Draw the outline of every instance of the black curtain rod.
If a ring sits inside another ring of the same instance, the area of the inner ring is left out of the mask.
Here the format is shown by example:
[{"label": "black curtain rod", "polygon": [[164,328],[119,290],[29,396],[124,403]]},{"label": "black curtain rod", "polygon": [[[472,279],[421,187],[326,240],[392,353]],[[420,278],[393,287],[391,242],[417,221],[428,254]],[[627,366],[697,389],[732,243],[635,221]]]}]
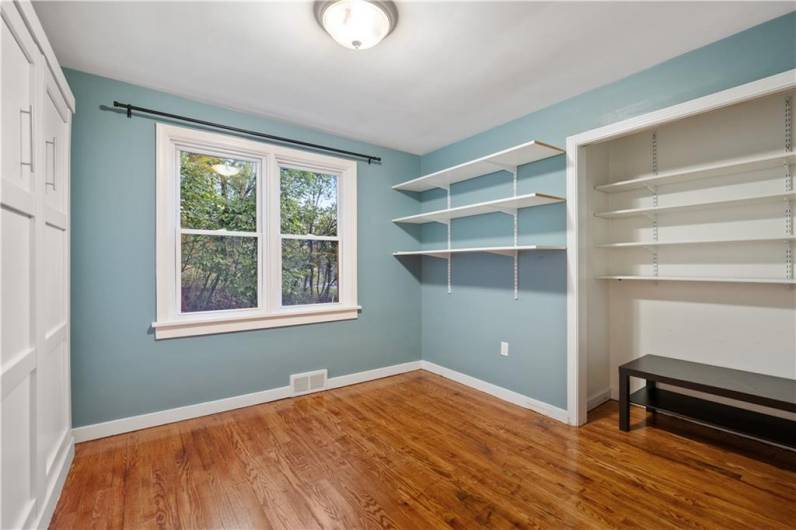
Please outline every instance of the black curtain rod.
[{"label": "black curtain rod", "polygon": [[127,118],[131,118],[133,112],[143,113],[196,124],[208,127],[225,130],[256,137],[271,140],[282,143],[294,145],[316,150],[339,154],[349,157],[365,160],[370,164],[375,162],[380,164],[383,160],[379,157],[335,148],[288,138],[268,134],[260,132],[216,123],[180,115],[154,110],[116,101],[112,105],[117,108],[122,108],[126,109]]}]

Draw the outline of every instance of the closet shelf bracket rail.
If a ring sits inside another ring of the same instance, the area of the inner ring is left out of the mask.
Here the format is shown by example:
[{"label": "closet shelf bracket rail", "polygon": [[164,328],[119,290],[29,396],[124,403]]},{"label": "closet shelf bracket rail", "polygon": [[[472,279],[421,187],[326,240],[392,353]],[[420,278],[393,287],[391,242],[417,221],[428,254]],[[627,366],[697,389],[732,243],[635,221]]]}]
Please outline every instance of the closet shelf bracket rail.
[{"label": "closet shelf bracket rail", "polygon": [[[785,278],[788,280],[794,280],[794,273],[792,236],[794,235],[793,208],[793,203],[790,197],[786,200],[784,213],[785,221],[785,235],[789,237],[785,242]],[[785,150],[788,154],[793,152],[792,102],[791,96],[786,96],[784,103],[784,140]],[[784,165],[785,187],[785,191],[789,193],[793,193],[793,176],[791,164],[793,160],[786,160]]]},{"label": "closet shelf bracket rail", "polygon": [[[657,131],[653,131],[652,136],[652,172],[654,176],[658,176],[658,152]],[[658,247],[654,245],[652,252],[652,264],[653,276],[659,276],[659,264]],[[653,241],[657,242],[659,238],[658,212],[654,212],[651,217],[652,225],[652,233]],[[653,207],[656,208],[659,206],[659,202],[657,186],[653,185],[651,190]]]},{"label": "closet shelf bracket rail", "polygon": [[[447,293],[452,295],[452,263],[451,254],[448,252],[447,259]],[[450,251],[452,244],[452,223],[450,219],[445,223],[447,226],[447,249]],[[446,206],[449,211],[451,208],[451,195],[450,184],[445,183],[440,186],[446,191]]]}]

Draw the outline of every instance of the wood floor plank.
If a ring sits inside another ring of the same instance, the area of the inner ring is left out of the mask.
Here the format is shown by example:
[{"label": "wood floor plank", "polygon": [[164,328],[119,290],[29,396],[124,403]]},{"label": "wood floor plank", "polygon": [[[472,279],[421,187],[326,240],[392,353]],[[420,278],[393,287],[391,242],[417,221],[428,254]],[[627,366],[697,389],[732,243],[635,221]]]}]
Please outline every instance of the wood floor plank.
[{"label": "wood floor plank", "polygon": [[638,407],[631,412],[632,430],[628,434],[617,429],[617,405],[612,401],[591,412],[587,426],[574,428],[421,370],[384,379],[80,444],[50,528],[136,529],[141,528],[407,529],[434,528],[791,528],[796,518],[796,454],[661,415],[654,418]]}]

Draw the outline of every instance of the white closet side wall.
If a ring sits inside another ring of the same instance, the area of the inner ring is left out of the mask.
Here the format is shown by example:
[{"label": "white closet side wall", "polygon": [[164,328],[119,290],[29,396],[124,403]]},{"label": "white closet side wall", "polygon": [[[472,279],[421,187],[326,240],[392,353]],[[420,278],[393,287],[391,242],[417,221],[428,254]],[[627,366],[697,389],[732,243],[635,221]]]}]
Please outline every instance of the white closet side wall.
[{"label": "white closet side wall", "polygon": [[[587,350],[587,387],[588,409],[598,405],[610,396],[611,379],[609,375],[611,367],[609,333],[609,298],[610,284],[591,275],[587,278],[586,303],[589,316],[587,323],[587,340],[583,342]],[[609,144],[598,144],[581,150],[580,164],[584,164],[586,177],[593,176],[588,182],[585,208],[587,212],[608,210],[611,206],[608,194],[595,192],[593,186],[608,183],[610,155]],[[608,220],[593,217],[583,227],[583,236],[588,243],[582,249],[594,269],[600,271],[607,270],[609,255],[607,251],[592,244],[593,241],[606,241],[610,236]]]}]

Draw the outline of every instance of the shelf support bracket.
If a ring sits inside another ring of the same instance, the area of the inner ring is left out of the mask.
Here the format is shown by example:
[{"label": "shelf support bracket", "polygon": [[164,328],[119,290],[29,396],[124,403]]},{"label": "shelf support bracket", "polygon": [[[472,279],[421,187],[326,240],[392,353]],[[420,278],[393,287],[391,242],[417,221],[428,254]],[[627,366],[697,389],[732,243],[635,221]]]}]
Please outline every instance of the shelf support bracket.
[{"label": "shelf support bracket", "polygon": [[519,273],[518,266],[519,252],[515,250],[513,253],[513,271],[514,279],[513,277],[514,282],[513,286],[514,290],[514,300],[518,300],[519,280]]},{"label": "shelf support bracket", "polygon": [[[519,253],[515,250],[513,254],[514,296],[514,300],[518,300],[518,290],[519,286],[518,267]],[[512,213],[513,217],[513,245],[516,249],[518,245],[518,210],[515,208]],[[518,189],[518,178],[517,169],[515,166],[512,171],[513,179],[513,194],[516,198]]]},{"label": "shelf support bracket", "polygon": [[792,141],[793,143],[792,130],[792,99],[790,95],[785,98],[785,132],[784,130],[785,137],[785,150],[792,153],[793,149]]},{"label": "shelf support bracket", "polygon": [[[652,132],[652,171],[653,175],[658,175],[658,156],[657,131]],[[653,276],[659,276],[659,267],[658,246],[651,246],[652,256],[652,262]],[[650,217],[652,224],[652,238],[656,243],[659,239],[659,230],[657,213],[653,213]],[[658,207],[659,203],[657,186],[646,186],[652,195],[652,203],[654,208]]]},{"label": "shelf support bracket", "polygon": [[513,257],[517,251],[508,249],[503,250],[491,249],[492,250],[487,250],[485,251],[491,254],[504,256]]},{"label": "shelf support bracket", "polygon": [[446,183],[437,183],[431,182],[428,184],[432,186],[435,188],[444,190],[448,191],[450,187],[450,184]]},{"label": "shelf support bracket", "polygon": [[503,164],[501,163],[488,160],[485,161],[488,164],[493,166],[501,170],[507,171],[511,173],[515,173],[516,175],[516,166],[512,166],[507,164]]},{"label": "shelf support bracket", "polygon": [[652,158],[652,171],[653,175],[658,175],[658,154],[657,135],[657,131],[653,131],[651,138]]},{"label": "shelf support bracket", "polygon": [[518,171],[517,167],[512,167],[512,168],[508,170],[512,173],[513,195],[515,197],[517,196],[518,192]]},{"label": "shelf support bracket", "polygon": [[[786,152],[793,152],[792,100],[791,96],[787,96],[784,101],[784,144]],[[794,280],[794,270],[792,240],[786,238],[785,243],[785,278],[788,280]],[[785,204],[784,218],[785,224],[785,236],[794,236],[794,226],[792,200],[787,200]],[[793,192],[793,177],[791,163],[787,160],[784,165],[785,187],[786,192]]]},{"label": "shelf support bracket", "polygon": [[[790,96],[785,98],[785,152],[789,153],[793,153],[793,114],[792,101]],[[791,167],[790,161],[786,160],[785,163],[785,191],[793,191],[793,170]]]},{"label": "shelf support bracket", "polygon": [[[518,267],[519,253],[515,250],[513,254],[514,291],[514,300],[518,300],[518,289],[519,285],[518,278]],[[516,209],[513,216],[513,244],[515,248],[518,246],[518,214]]]},{"label": "shelf support bracket", "polygon": [[[784,134],[784,143],[785,151],[789,153],[793,153],[793,138],[792,115],[792,98],[789,96],[785,98]],[[790,162],[786,160],[785,164],[785,191],[788,192],[793,191],[793,179],[792,170]]]},{"label": "shelf support bracket", "polygon": [[[447,290],[448,294],[452,294],[452,256],[449,252],[447,256]],[[451,251],[451,220],[447,220],[446,224],[447,226],[447,247],[448,251]],[[451,206],[451,193],[449,184],[443,185],[447,195],[447,209],[450,210]]]}]

